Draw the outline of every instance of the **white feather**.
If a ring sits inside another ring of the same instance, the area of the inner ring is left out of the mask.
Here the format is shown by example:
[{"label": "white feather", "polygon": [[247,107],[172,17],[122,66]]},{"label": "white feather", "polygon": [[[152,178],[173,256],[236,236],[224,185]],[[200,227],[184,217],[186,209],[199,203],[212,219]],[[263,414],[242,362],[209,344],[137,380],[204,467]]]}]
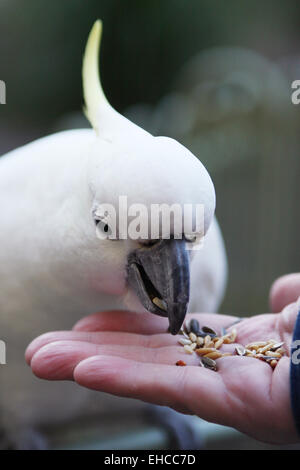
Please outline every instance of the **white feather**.
[{"label": "white feather", "polygon": [[[132,241],[101,241],[96,236],[92,210],[98,204],[106,202],[116,204],[118,195],[128,195],[128,204],[142,202],[148,207],[154,203],[201,203],[205,205],[205,225],[207,230],[212,221],[215,207],[215,196],[213,184],[205,168],[188,150],[174,140],[162,137],[154,137],[124,118],[109,106],[97,81],[96,57],[101,25],[97,23],[91,33],[83,72],[87,113],[96,131],[80,130],[64,132],[43,138],[9,153],[0,159],[0,211],[1,215],[0,250],[0,337],[7,342],[8,365],[1,367],[0,413],[5,427],[14,429],[62,420],[84,411],[82,401],[87,395],[95,400],[96,394],[82,390],[72,384],[52,383],[37,380],[25,364],[24,351],[29,342],[36,336],[49,330],[68,329],[80,318],[96,311],[123,307],[129,300],[129,307],[144,310],[126,284],[126,262],[129,251],[138,245]],[[226,260],[222,237],[214,222],[207,236],[207,243],[192,262],[191,295],[191,306],[194,311],[217,310],[223,294],[226,275]]]}]

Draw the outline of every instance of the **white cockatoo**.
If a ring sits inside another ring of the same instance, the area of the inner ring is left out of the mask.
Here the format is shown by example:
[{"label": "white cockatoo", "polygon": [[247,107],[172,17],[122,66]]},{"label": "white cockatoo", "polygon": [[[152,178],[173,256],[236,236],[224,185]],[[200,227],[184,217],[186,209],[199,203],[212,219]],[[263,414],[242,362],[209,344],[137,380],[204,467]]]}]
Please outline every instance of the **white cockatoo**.
[{"label": "white cockatoo", "polygon": [[[102,27],[101,22],[97,20],[89,36],[83,63],[83,82],[86,114],[94,129],[65,131],[40,139],[6,154],[0,161],[0,204],[1,208],[0,253],[0,338],[7,343],[7,364],[0,367],[0,427],[9,433],[68,419],[78,411],[83,412],[85,402],[91,394],[94,399],[96,392],[87,391],[69,383],[51,383],[36,379],[24,362],[24,350],[33,337],[50,330],[68,329],[83,316],[104,309],[133,309],[137,312],[147,311],[168,317],[172,334],[178,333],[188,307],[190,311],[217,311],[223,295],[226,281],[226,257],[222,239],[214,214],[215,206],[215,191],[210,176],[200,161],[178,142],[166,137],[154,137],[116,112],[107,101],[101,87],[98,68],[98,58]],[[203,249],[186,251],[186,239],[137,240],[100,238],[98,232],[110,230],[109,222],[101,212],[102,204],[107,203],[117,206],[119,195],[126,195],[128,204],[141,203],[148,208],[153,204],[204,204],[204,238]]]}]

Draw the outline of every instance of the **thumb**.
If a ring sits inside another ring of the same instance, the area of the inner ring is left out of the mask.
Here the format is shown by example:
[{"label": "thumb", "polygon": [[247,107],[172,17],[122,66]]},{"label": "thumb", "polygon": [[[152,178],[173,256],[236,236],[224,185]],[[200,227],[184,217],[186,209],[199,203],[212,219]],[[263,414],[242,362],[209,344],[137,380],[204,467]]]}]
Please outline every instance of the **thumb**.
[{"label": "thumb", "polygon": [[276,280],[271,287],[270,292],[270,304],[272,312],[278,313],[287,305],[295,301],[299,298],[300,294],[300,273],[295,273],[293,274],[285,275]]}]

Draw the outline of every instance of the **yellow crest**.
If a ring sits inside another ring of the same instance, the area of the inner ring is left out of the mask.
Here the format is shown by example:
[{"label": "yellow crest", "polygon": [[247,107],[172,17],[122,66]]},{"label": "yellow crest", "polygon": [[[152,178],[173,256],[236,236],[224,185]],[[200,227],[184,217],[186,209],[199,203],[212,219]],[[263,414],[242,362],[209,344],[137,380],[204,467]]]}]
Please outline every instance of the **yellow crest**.
[{"label": "yellow crest", "polygon": [[83,79],[83,90],[85,105],[84,111],[86,116],[95,130],[98,131],[99,121],[99,109],[101,109],[101,105],[108,104],[101,85],[99,70],[99,54],[102,32],[102,20],[97,20],[94,24],[90,33],[88,39],[83,59],[82,77]]}]

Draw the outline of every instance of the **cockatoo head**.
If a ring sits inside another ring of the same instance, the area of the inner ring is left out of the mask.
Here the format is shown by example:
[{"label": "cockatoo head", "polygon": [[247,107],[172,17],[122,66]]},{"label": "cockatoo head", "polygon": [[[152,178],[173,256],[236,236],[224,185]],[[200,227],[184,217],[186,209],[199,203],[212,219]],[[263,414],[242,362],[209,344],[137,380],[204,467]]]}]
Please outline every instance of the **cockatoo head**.
[{"label": "cockatoo head", "polygon": [[[127,286],[133,290],[146,310],[161,316],[168,316],[171,333],[176,334],[182,325],[187,309],[189,298],[189,264],[191,251],[187,250],[187,244],[203,238],[213,217],[215,208],[215,193],[213,184],[209,175],[199,160],[183,146],[176,141],[166,137],[154,137],[119,114],[108,103],[102,90],[98,68],[98,58],[102,27],[99,19],[94,25],[89,37],[83,63],[83,82],[85,102],[85,112],[95,131],[95,138],[89,150],[91,158],[90,185],[92,196],[91,213],[97,227],[96,232],[99,239],[99,247],[106,251],[106,260],[111,257],[112,262],[117,257],[123,257],[120,263]],[[200,227],[197,222],[198,208],[203,210]],[[189,231],[185,230],[186,210],[189,216]],[[163,216],[165,208],[168,218]]]}]

